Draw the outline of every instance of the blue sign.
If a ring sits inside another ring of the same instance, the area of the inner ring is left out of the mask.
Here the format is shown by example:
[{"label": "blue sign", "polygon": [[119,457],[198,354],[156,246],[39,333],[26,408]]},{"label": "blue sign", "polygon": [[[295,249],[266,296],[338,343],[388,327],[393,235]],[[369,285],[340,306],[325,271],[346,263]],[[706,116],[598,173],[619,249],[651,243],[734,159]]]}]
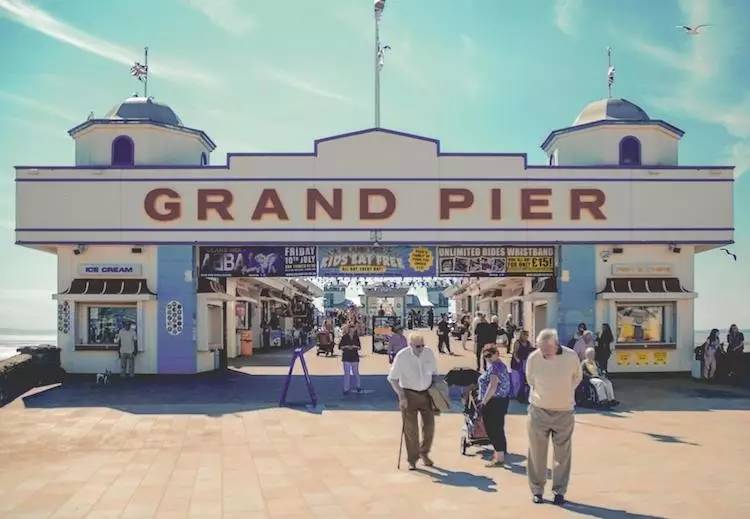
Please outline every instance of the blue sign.
[{"label": "blue sign", "polygon": [[433,247],[419,246],[382,246],[378,247],[364,246],[320,246],[318,250],[319,276],[338,277],[352,276],[371,277],[379,276],[390,277],[434,277],[436,272],[435,263],[436,254]]},{"label": "blue sign", "polygon": [[317,272],[317,252],[315,246],[259,246],[255,247],[199,247],[201,277],[290,277],[315,276]]}]

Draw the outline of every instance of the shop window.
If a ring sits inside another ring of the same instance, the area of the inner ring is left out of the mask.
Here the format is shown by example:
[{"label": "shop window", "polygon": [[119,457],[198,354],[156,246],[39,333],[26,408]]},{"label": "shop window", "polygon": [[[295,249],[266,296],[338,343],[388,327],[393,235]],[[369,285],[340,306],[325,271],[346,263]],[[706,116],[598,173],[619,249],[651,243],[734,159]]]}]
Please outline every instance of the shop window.
[{"label": "shop window", "polygon": [[82,305],[82,314],[83,326],[79,328],[81,334],[78,338],[79,344],[110,346],[115,346],[118,332],[130,322],[134,331],[137,326],[137,306],[133,305],[109,305],[105,306],[93,305]]},{"label": "shop window", "polygon": [[620,159],[619,161],[620,165],[629,166],[641,166],[641,148],[640,141],[636,138],[632,136],[624,137],[620,142]]},{"label": "shop window", "polygon": [[112,148],[112,160],[111,162],[113,166],[134,166],[134,144],[131,138],[127,136],[119,136],[113,141]]},{"label": "shop window", "polygon": [[617,305],[617,343],[669,343],[674,342],[675,329],[674,322],[675,309],[674,304],[639,304]]}]

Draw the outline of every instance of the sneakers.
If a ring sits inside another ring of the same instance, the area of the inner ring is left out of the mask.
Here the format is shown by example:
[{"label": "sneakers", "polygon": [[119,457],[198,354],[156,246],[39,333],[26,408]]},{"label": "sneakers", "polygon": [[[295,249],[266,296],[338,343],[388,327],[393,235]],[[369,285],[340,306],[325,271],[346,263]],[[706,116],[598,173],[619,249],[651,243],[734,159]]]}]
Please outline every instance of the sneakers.
[{"label": "sneakers", "polygon": [[409,462],[408,465],[408,470],[413,471],[414,471],[417,469],[416,464],[415,462]]},{"label": "sneakers", "polygon": [[[558,506],[563,506],[567,503],[563,494],[555,494],[554,496],[553,503]],[[544,502],[543,496],[540,494],[533,494],[532,499],[533,503],[538,504],[543,504]]]},{"label": "sneakers", "polygon": [[424,465],[428,467],[432,467],[434,464],[434,462],[425,454],[421,454],[420,457]]},{"label": "sneakers", "polygon": [[556,505],[561,506],[565,505],[566,502],[563,494],[555,494],[553,502]]},{"label": "sneakers", "polygon": [[533,503],[538,504],[543,504],[544,500],[543,501],[543,496],[540,494],[534,494],[532,498]]}]

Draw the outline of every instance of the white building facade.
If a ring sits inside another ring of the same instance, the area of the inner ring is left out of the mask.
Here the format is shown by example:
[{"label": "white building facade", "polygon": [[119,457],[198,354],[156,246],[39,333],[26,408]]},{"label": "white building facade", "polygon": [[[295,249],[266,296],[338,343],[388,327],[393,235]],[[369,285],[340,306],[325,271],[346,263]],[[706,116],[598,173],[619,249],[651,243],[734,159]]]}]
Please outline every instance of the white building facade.
[{"label": "white building facade", "polygon": [[[256,343],[261,340],[260,324],[270,303],[296,300],[309,301],[323,293],[303,280],[287,278],[229,278],[216,282],[201,277],[201,247],[352,245],[371,246],[374,230],[381,245],[423,245],[436,253],[436,272],[459,267],[466,281],[449,290],[460,312],[482,310],[504,317],[508,314],[532,332],[551,325],[566,339],[580,321],[597,330],[607,322],[617,336],[611,371],[689,371],[693,344],[694,254],[733,242],[733,167],[724,166],[683,166],[678,164],[678,145],[683,131],[663,121],[650,119],[642,109],[623,99],[606,99],[587,106],[571,126],[552,132],[542,145],[549,158],[549,165],[528,165],[525,154],[444,152],[436,139],[374,128],[315,141],[313,152],[229,154],[224,165],[211,165],[214,143],[203,131],[186,127],[169,107],[144,98],[129,98],[100,119],[91,119],[69,131],[76,144],[76,164],[68,167],[22,166],[16,167],[16,243],[58,255],[58,329],[64,369],[87,374],[116,366],[111,322],[135,321],[139,342],[137,373],[194,373],[218,368],[221,350],[233,357],[242,351],[237,320],[246,320]],[[488,276],[482,270],[493,254],[519,254],[518,269]],[[707,199],[715,201],[712,212],[694,210]],[[459,255],[442,263],[442,253]]]}]

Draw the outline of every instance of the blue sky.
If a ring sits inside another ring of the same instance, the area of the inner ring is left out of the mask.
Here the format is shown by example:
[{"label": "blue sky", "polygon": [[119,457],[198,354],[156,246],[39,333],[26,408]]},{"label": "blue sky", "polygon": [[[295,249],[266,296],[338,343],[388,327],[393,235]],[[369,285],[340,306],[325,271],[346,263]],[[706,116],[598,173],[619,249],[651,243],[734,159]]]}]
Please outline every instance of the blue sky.
[{"label": "blue sky", "polygon": [[[73,142],[65,132],[93,112],[98,116],[141,87],[128,73],[130,64],[141,56],[144,44],[150,46],[150,94],[172,106],[186,125],[203,129],[219,144],[212,161],[223,163],[226,151],[309,151],[315,138],[372,126],[372,0],[174,0],[113,2],[97,0],[0,0],[0,58],[4,64],[0,89],[0,253],[0,327],[54,329],[55,309],[49,298],[55,287],[55,256],[14,246],[14,164],[73,164]],[[750,173],[750,41],[744,23],[750,16],[750,1],[634,0],[387,0],[380,36],[393,50],[387,55],[382,82],[382,126],[441,139],[444,150],[527,152],[531,163],[545,162],[539,145],[551,130],[569,125],[587,102],[606,96],[606,46],[613,46],[617,78],[613,94],[636,102],[653,117],[664,119],[686,131],[679,154],[681,164],[736,164],[735,191],[736,263],[719,250],[700,254],[696,260],[696,327],[727,326],[730,320],[750,328],[750,267]],[[713,23],[704,34],[691,38],[674,27],[681,24]],[[711,211],[716,201],[708,199],[697,211]]]}]

